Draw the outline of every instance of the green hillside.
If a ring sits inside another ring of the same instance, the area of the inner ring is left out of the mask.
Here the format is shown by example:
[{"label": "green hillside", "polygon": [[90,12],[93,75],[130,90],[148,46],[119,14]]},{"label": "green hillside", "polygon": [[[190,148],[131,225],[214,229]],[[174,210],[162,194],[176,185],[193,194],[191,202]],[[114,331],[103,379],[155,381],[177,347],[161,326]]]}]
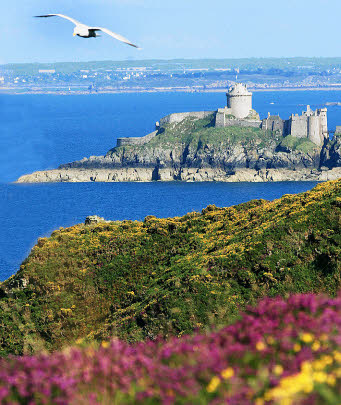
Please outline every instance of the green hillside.
[{"label": "green hillside", "polygon": [[92,339],[106,339],[113,335],[129,341],[172,335],[182,336],[196,329],[205,330],[213,325],[220,327],[234,320],[240,309],[264,296],[286,295],[292,292],[326,292],[332,295],[340,288],[341,252],[341,180],[318,185],[312,191],[297,195],[287,195],[276,201],[257,200],[227,208],[209,206],[200,213],[189,213],[183,217],[163,219],[149,216],[143,222],[129,221],[105,223],[88,226],[82,224],[53,232],[50,238],[40,239],[16,275],[0,285],[0,353],[29,353],[45,349],[50,350]]}]

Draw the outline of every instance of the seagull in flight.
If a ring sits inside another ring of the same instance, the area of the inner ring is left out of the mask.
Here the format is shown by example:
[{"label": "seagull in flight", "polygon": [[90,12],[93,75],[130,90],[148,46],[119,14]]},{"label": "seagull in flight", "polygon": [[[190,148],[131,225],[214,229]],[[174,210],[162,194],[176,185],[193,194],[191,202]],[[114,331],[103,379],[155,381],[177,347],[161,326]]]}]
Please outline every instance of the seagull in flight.
[{"label": "seagull in flight", "polygon": [[84,24],[72,18],[62,14],[48,14],[46,15],[40,15],[34,17],[41,18],[45,18],[57,16],[68,20],[72,22],[75,26],[73,35],[78,36],[84,38],[94,38],[98,37],[97,31],[101,31],[120,41],[125,43],[133,47],[140,49],[138,46],[132,43],[126,38],[106,28],[100,27],[91,27]]}]

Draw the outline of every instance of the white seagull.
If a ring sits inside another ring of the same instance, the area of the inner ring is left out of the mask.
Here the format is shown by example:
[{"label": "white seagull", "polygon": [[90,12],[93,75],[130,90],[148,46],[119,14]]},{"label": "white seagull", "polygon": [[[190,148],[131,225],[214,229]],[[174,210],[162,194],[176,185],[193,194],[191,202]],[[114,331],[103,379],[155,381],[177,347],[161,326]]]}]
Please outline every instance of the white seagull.
[{"label": "white seagull", "polygon": [[34,16],[40,18],[44,18],[57,16],[68,20],[75,24],[73,36],[78,36],[84,38],[89,38],[93,37],[94,38],[98,37],[97,31],[101,31],[111,36],[116,39],[129,45],[136,48],[141,49],[137,46],[124,37],[106,28],[100,27],[91,27],[84,24],[72,18],[62,14],[49,14],[45,15]]}]

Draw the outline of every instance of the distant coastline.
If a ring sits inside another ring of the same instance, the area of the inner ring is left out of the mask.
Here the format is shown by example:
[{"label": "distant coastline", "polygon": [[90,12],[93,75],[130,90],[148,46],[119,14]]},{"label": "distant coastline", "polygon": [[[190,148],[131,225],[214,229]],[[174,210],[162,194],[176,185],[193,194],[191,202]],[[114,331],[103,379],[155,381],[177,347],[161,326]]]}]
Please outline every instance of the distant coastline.
[{"label": "distant coastline", "polygon": [[[201,89],[187,88],[174,88],[170,87],[150,88],[145,88],[137,89],[139,88],[125,89],[104,89],[96,91],[83,90],[49,89],[44,89],[40,88],[34,89],[26,89],[10,88],[0,88],[0,94],[15,95],[28,95],[32,94],[39,95],[85,95],[108,94],[143,93],[165,93],[169,92],[184,93],[222,93],[226,92],[226,88]],[[248,87],[254,92],[275,92],[288,91],[292,92],[307,91],[341,91],[341,84],[340,86],[320,87],[284,87],[262,88]]]}]

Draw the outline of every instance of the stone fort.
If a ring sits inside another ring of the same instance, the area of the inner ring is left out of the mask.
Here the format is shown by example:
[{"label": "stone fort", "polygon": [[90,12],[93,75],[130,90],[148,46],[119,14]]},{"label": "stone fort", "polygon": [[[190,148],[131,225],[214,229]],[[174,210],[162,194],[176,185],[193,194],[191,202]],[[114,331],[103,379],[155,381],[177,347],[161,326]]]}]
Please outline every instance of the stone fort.
[{"label": "stone fort", "polygon": [[134,145],[142,145],[148,142],[157,135],[160,128],[168,124],[174,124],[179,123],[187,118],[202,119],[214,115],[214,123],[215,127],[225,127],[232,126],[260,128],[264,130],[278,131],[283,137],[290,135],[294,137],[307,139],[321,147],[329,137],[327,122],[327,108],[322,108],[315,111],[311,110],[310,106],[307,106],[307,110],[302,112],[302,115],[292,114],[288,120],[281,119],[279,115],[272,116],[269,112],[267,117],[261,120],[259,115],[252,107],[252,93],[248,90],[246,85],[241,83],[236,83],[226,92],[227,100],[227,105],[223,108],[219,108],[215,111],[207,111],[176,113],[168,115],[156,123],[156,130],[144,137],[128,138],[119,138],[117,141],[117,146]]}]

